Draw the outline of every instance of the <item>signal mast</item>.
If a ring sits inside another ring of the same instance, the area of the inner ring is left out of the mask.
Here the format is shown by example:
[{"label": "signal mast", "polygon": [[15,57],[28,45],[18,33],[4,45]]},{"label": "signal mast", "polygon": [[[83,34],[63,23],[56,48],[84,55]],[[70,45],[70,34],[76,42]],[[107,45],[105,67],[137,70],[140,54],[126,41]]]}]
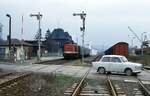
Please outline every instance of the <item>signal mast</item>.
[{"label": "signal mast", "polygon": [[80,17],[82,21],[82,27],[80,27],[80,31],[82,31],[82,65],[84,61],[84,42],[85,28],[85,22],[86,12],[85,14],[83,10],[82,13],[73,13],[73,16],[80,16]]}]

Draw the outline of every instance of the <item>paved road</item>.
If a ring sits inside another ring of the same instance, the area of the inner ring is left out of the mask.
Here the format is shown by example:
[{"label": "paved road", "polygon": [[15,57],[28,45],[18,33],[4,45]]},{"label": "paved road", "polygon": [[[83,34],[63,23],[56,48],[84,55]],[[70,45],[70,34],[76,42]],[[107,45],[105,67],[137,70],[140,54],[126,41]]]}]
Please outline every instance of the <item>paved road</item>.
[{"label": "paved road", "polygon": [[[78,77],[82,77],[90,67],[77,66],[63,65],[50,65],[34,64],[21,64],[23,65],[19,64],[0,64],[0,69],[5,70],[11,71],[24,72],[31,72],[46,73],[53,73],[66,75],[71,76]],[[149,72],[147,71],[143,71],[142,73],[138,74],[138,78],[142,79],[143,80],[150,80],[150,70]],[[89,72],[88,78],[98,78],[100,76],[105,78],[107,76],[105,75],[101,75],[96,72],[96,70],[92,69],[91,68],[90,74]],[[127,78],[133,79],[135,77],[131,76],[127,76],[123,75],[113,74],[114,79]]]},{"label": "paved road", "polygon": [[58,74],[70,75],[71,76],[80,77],[90,68],[88,67],[75,66],[63,65],[50,65],[34,64],[22,64],[24,65],[16,64],[0,64],[0,69],[5,70],[11,71],[24,72],[33,72],[46,73],[50,73],[52,72]]}]

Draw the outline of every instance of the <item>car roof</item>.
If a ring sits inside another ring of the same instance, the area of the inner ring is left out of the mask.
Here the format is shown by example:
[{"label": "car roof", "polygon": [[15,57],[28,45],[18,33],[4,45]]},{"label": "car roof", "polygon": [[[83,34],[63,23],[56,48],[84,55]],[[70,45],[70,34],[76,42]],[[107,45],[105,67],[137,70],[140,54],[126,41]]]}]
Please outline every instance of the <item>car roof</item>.
[{"label": "car roof", "polygon": [[103,57],[123,57],[125,56],[119,55],[103,55]]}]

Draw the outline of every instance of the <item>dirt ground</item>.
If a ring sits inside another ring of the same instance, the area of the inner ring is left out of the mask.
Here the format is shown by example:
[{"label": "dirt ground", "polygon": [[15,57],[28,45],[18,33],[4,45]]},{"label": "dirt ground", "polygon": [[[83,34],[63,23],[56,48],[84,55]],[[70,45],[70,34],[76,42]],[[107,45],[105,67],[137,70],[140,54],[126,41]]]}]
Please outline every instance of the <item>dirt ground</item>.
[{"label": "dirt ground", "polygon": [[65,90],[75,82],[79,79],[77,78],[75,78],[62,75],[57,76],[54,74],[49,75],[47,74],[34,74],[32,75],[27,77],[22,80],[21,80],[18,82],[16,82],[10,85],[0,89],[0,96],[64,96],[63,94]]}]

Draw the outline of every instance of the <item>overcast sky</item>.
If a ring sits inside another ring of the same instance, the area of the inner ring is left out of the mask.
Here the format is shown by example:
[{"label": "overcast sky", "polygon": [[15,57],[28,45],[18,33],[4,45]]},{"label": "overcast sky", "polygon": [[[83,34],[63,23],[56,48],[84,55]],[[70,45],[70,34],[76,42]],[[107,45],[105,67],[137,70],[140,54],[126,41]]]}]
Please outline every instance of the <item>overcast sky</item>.
[{"label": "overcast sky", "polygon": [[[24,15],[24,39],[29,39],[29,40],[33,39],[33,38],[37,31],[38,25],[37,27],[38,22],[37,22],[36,18],[32,18],[29,16],[31,13],[35,13],[40,12],[43,14],[42,21],[42,32],[43,36],[44,36],[47,29],[49,28],[51,32],[54,28],[63,28],[64,30],[69,32],[72,36],[75,41],[76,41],[77,36],[79,38],[79,42],[81,42],[81,33],[79,29],[81,25],[81,21],[79,17],[75,17],[71,14],[75,13],[79,13],[83,11],[87,12],[86,21],[86,26],[85,41],[86,43],[90,41],[91,41],[93,45],[97,45],[107,47],[111,46],[116,43],[122,41],[129,42],[127,43],[131,44],[131,39],[127,36],[129,35],[133,35],[128,29],[127,27],[130,26],[141,38],[141,33],[143,32],[147,32],[148,39],[150,36],[150,1],[148,0],[0,0],[0,21],[3,25],[3,38],[7,39],[6,38],[6,35],[8,35],[8,17],[6,17],[7,12],[11,15],[12,19],[12,38],[16,38],[20,39],[21,35],[21,16]],[[138,41],[136,38],[134,41],[135,45],[139,45]]]}]

